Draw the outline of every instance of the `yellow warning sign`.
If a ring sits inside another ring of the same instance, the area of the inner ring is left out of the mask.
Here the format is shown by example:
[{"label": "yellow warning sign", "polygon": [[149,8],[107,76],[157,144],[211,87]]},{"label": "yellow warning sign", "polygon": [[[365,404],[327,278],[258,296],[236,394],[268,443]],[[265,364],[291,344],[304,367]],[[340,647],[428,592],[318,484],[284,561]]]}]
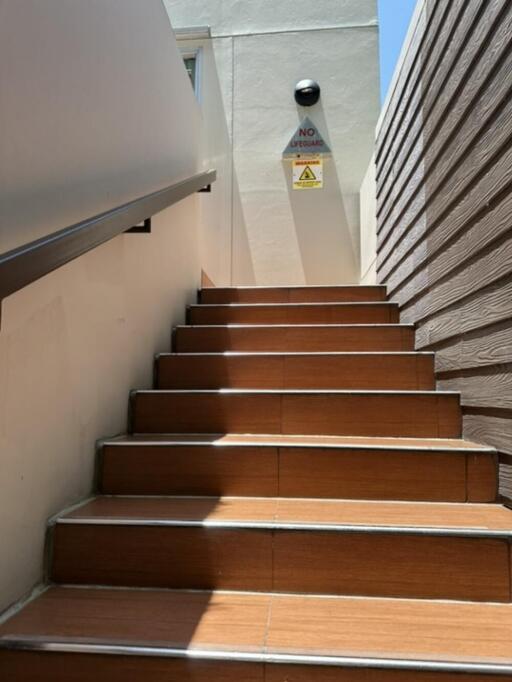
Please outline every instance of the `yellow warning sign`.
[{"label": "yellow warning sign", "polygon": [[293,174],[293,188],[298,190],[307,189],[319,189],[323,188],[323,159],[304,159],[302,160],[294,160],[292,172]]},{"label": "yellow warning sign", "polygon": [[299,179],[299,181],[310,180],[316,180],[316,177],[309,165],[307,166],[306,166],[302,174]]}]

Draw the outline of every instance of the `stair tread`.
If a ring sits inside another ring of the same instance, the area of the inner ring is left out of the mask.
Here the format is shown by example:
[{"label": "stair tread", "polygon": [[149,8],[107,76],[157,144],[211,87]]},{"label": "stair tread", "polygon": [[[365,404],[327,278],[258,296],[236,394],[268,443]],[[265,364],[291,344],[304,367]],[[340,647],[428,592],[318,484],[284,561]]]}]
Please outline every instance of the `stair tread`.
[{"label": "stair tread", "polygon": [[511,666],[512,605],[376,598],[338,597],[321,597],[259,593],[52,587],[0,627],[0,647],[36,648],[43,643],[53,643],[73,652],[73,644],[83,651],[88,645],[90,652],[105,645],[131,647],[157,647],[178,655],[182,650],[195,651],[199,657],[248,653],[256,660],[265,660],[265,656],[307,656],[317,659],[334,656],[342,666],[344,658],[369,658],[377,660],[434,661],[443,663]]},{"label": "stair tread", "polygon": [[136,521],[180,523],[203,525],[227,524],[236,526],[245,524],[277,527],[301,526],[379,529],[392,529],[398,532],[413,529],[429,531],[451,531],[490,534],[496,533],[509,535],[512,531],[512,511],[499,504],[395,502],[382,501],[338,500],[264,497],[139,497],[99,496],[61,516],[58,522],[103,522],[107,520],[122,522]]},{"label": "stair tread", "polygon": [[426,351],[314,351],[310,352],[306,351],[302,352],[298,351],[196,351],[192,352],[165,352],[157,354],[159,358],[174,357],[179,357],[188,358],[196,356],[207,357],[211,356],[218,357],[249,357],[254,356],[289,357],[287,356],[308,358],[315,357],[335,357],[339,356],[343,357],[366,356],[376,357],[385,356],[404,356],[408,357],[425,356],[435,356],[434,352]]},{"label": "stair tread", "polygon": [[337,307],[362,306],[366,307],[381,306],[398,306],[397,302],[387,301],[347,301],[339,302],[335,301],[295,302],[283,302],[269,303],[263,302],[247,303],[243,302],[225,303],[194,303],[189,305],[188,308],[212,308],[216,307],[227,308],[253,308],[257,307],[270,308],[274,308],[278,307],[287,309],[294,307],[304,307],[308,308],[321,307]]},{"label": "stair tread", "polygon": [[448,439],[372,437],[331,436],[271,434],[267,435],[257,434],[153,434],[146,436],[125,434],[112,439],[105,440],[102,444],[111,446],[134,445],[179,446],[185,445],[204,446],[247,446],[251,445],[265,447],[302,447],[384,449],[426,450],[463,452],[465,455],[468,451],[485,452],[495,452],[494,448],[461,439]]},{"label": "stair tread", "polygon": [[268,290],[289,290],[304,289],[308,290],[337,289],[343,290],[350,289],[374,289],[378,290],[385,289],[387,285],[381,285],[377,284],[373,285],[343,284],[317,284],[313,285],[301,284],[291,285],[244,285],[212,287],[201,287],[198,291],[226,291],[249,290],[263,291]]},{"label": "stair tread", "polygon": [[448,390],[427,390],[415,389],[411,390],[395,389],[334,389],[330,388],[318,389],[279,388],[277,389],[238,388],[204,389],[187,389],[137,389],[132,393],[137,394],[239,394],[248,395],[259,394],[310,395],[338,394],[345,395],[355,394],[372,395],[422,395],[459,396],[461,392]]},{"label": "stair tread", "polygon": [[364,323],[279,323],[275,324],[267,323],[231,323],[204,324],[200,325],[195,324],[177,325],[174,329],[200,329],[198,330],[241,328],[251,330],[265,328],[288,328],[292,329],[301,328],[369,328],[373,328],[377,327],[382,328],[404,328],[413,329],[415,324],[394,322]]}]

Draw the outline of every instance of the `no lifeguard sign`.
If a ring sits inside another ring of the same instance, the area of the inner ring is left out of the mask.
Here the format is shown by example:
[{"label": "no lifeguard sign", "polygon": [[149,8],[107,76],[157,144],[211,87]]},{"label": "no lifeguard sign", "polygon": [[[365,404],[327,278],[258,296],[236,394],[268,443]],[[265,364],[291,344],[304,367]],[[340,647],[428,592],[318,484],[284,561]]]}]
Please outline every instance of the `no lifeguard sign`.
[{"label": "no lifeguard sign", "polygon": [[317,128],[307,116],[301,123],[290,140],[283,153],[283,158],[298,158],[304,155],[316,155],[331,156],[331,150],[321,135]]},{"label": "no lifeguard sign", "polygon": [[293,190],[314,189],[319,189],[323,188],[323,163],[322,159],[305,159],[299,160],[297,159],[292,161],[293,173]]}]

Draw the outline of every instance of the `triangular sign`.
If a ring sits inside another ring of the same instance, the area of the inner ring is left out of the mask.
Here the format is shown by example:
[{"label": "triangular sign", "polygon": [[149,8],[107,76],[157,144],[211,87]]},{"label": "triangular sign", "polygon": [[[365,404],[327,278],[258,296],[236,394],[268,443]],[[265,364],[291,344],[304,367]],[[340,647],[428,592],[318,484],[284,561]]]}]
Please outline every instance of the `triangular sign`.
[{"label": "triangular sign", "polygon": [[302,154],[331,154],[331,150],[325,142],[316,127],[307,116],[300,124],[284,151],[282,156],[287,156],[296,157]]},{"label": "triangular sign", "polygon": [[304,170],[299,179],[299,181],[307,181],[316,180],[316,176],[313,172],[309,166],[306,166]]}]

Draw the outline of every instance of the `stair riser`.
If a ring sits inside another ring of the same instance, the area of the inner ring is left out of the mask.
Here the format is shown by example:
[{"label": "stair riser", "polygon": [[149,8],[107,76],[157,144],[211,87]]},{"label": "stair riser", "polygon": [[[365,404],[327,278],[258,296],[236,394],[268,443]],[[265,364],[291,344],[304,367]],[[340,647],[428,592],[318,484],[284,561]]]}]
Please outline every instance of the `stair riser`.
[{"label": "stair riser", "polygon": [[264,327],[260,328],[214,327],[179,327],[176,331],[174,339],[174,350],[179,353],[220,353],[228,351],[295,353],[334,352],[397,352],[414,350],[414,330],[409,327],[356,327],[331,327],[327,326],[311,327]]},{"label": "stair riser", "polygon": [[83,523],[56,525],[54,541],[53,580],[60,583],[193,589],[224,589],[392,597],[430,598],[504,602],[510,600],[509,546],[506,540],[376,533],[309,530],[272,530],[258,529],[105,525],[89,525]]},{"label": "stair riser", "polygon": [[512,676],[468,674],[445,672],[425,672],[421,670],[396,670],[284,664],[241,663],[220,660],[214,661],[189,660],[180,658],[87,654],[45,653],[26,651],[0,651],[0,666],[9,682],[91,682],[163,682],[213,682],[303,682],[381,682],[512,682]]},{"label": "stair riser", "polygon": [[100,475],[100,490],[103,494],[136,495],[167,495],[293,497],[454,502],[495,502],[497,491],[497,458],[491,454],[465,454],[445,452],[419,452],[323,449],[319,448],[225,447],[214,446],[174,447],[131,445],[127,447],[105,446],[102,453]]},{"label": "stair riser", "polygon": [[214,389],[225,388],[288,389],[350,389],[433,390],[435,386],[433,355],[357,355],[312,357],[302,356],[203,356],[171,355],[161,356],[157,363],[157,387],[161,389]]},{"label": "stair riser", "polygon": [[268,303],[359,302],[386,301],[386,292],[385,287],[371,286],[357,286],[353,287],[318,287],[274,288],[242,288],[238,289],[222,288],[202,289],[199,297],[200,303],[207,304],[247,303],[251,304]]},{"label": "stair riser", "polygon": [[365,668],[339,668],[323,666],[322,667],[294,665],[275,665],[266,667],[266,673],[265,682],[399,682],[512,682],[512,676],[486,675],[445,672],[427,672],[420,670],[392,670],[375,668],[371,669]]},{"label": "stair riser", "polygon": [[258,328],[214,327],[181,327],[176,330],[174,348],[178,353],[195,352],[223,352],[227,351],[266,352],[394,352],[414,350],[414,332],[412,328],[387,326],[338,328],[334,327],[277,327]]},{"label": "stair riser", "polygon": [[461,419],[458,395],[417,394],[299,394],[285,395],[277,393],[249,394],[140,392],[132,395],[132,431],[138,433],[258,433],[310,434],[364,436],[440,437],[455,438],[460,437]]},{"label": "stair riser", "polygon": [[0,668],[9,682],[175,682],[259,682],[263,682],[263,664],[240,663],[225,661],[208,661],[188,660],[183,658],[87,654],[73,653],[45,653],[25,651],[0,651]]},{"label": "stair riser", "polygon": [[314,305],[283,305],[267,306],[263,305],[233,307],[225,306],[191,306],[188,311],[188,323],[195,325],[231,324],[235,323],[262,324],[355,324],[378,323],[397,323],[399,319],[398,305],[381,303],[380,304]]}]

